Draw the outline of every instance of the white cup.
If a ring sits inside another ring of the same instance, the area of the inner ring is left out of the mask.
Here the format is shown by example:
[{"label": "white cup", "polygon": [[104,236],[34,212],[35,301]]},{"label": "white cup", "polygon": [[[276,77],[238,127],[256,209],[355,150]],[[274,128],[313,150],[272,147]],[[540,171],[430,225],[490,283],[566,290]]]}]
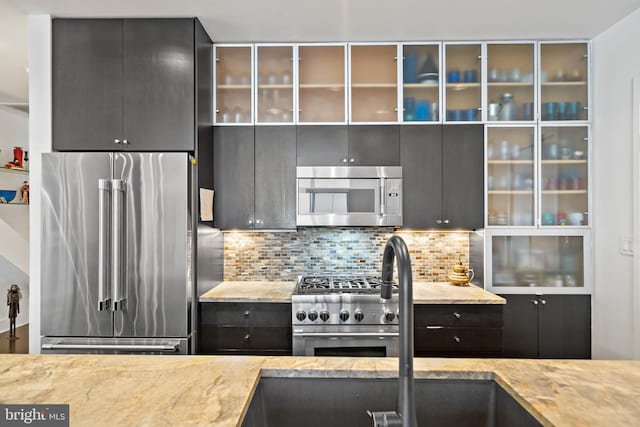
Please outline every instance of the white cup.
[{"label": "white cup", "polygon": [[567,218],[570,225],[582,225],[583,219],[584,221],[584,216],[582,212],[572,212],[567,215]]}]

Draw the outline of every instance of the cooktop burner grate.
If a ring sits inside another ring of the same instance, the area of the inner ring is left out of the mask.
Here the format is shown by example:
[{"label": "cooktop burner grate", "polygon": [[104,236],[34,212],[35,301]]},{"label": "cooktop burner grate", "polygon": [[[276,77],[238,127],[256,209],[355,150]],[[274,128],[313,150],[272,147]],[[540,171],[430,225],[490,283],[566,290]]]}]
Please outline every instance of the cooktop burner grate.
[{"label": "cooktop burner grate", "polygon": [[[380,292],[380,287],[383,283],[381,278],[373,276],[299,276],[296,294],[316,294],[349,293],[374,294]],[[396,282],[393,282],[393,290],[397,293],[398,286]]]}]

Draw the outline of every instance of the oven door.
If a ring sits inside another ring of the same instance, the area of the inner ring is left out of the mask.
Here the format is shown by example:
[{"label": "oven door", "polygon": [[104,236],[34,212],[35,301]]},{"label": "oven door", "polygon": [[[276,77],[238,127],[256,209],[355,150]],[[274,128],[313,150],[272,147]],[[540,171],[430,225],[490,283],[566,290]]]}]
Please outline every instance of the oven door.
[{"label": "oven door", "polygon": [[397,330],[382,330],[378,327],[372,327],[368,330],[346,331],[342,328],[331,330],[316,331],[311,328],[293,328],[293,355],[306,356],[346,356],[369,357],[375,356],[384,357],[397,357],[399,349],[399,335]]}]

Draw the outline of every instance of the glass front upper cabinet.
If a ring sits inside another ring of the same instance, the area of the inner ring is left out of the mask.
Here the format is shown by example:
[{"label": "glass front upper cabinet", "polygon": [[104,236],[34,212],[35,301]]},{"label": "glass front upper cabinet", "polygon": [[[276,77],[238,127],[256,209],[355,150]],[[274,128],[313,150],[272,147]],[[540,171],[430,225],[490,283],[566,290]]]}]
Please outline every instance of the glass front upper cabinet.
[{"label": "glass front upper cabinet", "polygon": [[516,43],[512,44],[487,44],[487,122],[505,122],[524,121],[531,122],[535,121],[534,94],[535,83],[534,70],[534,43]]},{"label": "glass front upper cabinet", "polygon": [[294,50],[293,45],[256,45],[257,69],[257,123],[287,123],[292,124],[294,120],[294,86],[293,82],[294,70]]},{"label": "glass front upper cabinet", "polygon": [[444,79],[446,83],[445,100],[445,122],[457,122],[464,121],[471,122],[482,121],[482,48],[481,44],[452,44],[445,44],[445,74]]},{"label": "glass front upper cabinet", "polygon": [[[530,293],[529,288],[558,288],[557,293],[583,293],[591,286],[587,284],[584,265],[590,265],[587,261],[589,246],[588,242],[589,234],[549,235],[498,235],[491,232],[488,242],[490,246],[488,249],[491,257],[488,289],[501,292],[508,291]],[[544,292],[553,293],[550,289]]]},{"label": "glass front upper cabinet", "polygon": [[351,62],[351,122],[355,123],[362,122],[398,122],[398,101],[397,96],[398,66],[397,62],[398,54],[398,46],[394,44],[378,45],[363,45],[351,44],[350,48]]},{"label": "glass front upper cabinet", "polygon": [[588,171],[589,135],[587,126],[541,126],[541,148],[540,152],[541,162],[541,226],[585,226],[589,224],[588,193]]},{"label": "glass front upper cabinet", "polygon": [[540,43],[540,72],[539,76],[541,99],[540,112],[542,121],[589,120],[588,108],[589,97],[588,93],[589,69],[589,45],[585,42],[579,43]]},{"label": "glass front upper cabinet", "polygon": [[215,111],[214,123],[219,124],[253,124],[252,99],[252,68],[253,48],[250,44],[245,46],[235,46],[215,47],[216,70]]},{"label": "glass front upper cabinet", "polygon": [[535,170],[534,166],[535,126],[522,126],[518,127],[487,127],[487,226],[535,226]]},{"label": "glass front upper cabinet", "polygon": [[298,61],[299,65],[298,72],[298,123],[346,123],[347,110],[346,95],[346,45],[298,45]]},{"label": "glass front upper cabinet", "polygon": [[402,122],[439,122],[440,90],[440,44],[404,44],[403,49],[403,82],[402,86],[403,96]]}]

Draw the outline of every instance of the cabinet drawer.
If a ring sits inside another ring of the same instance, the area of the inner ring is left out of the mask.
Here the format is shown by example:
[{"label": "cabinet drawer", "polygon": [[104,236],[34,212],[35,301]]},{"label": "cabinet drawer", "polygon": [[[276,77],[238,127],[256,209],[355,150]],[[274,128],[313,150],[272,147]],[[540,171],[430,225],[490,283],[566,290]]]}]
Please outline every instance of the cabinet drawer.
[{"label": "cabinet drawer", "polygon": [[465,328],[443,327],[430,328],[424,327],[417,327],[415,333],[415,351],[417,356],[444,356],[448,355],[457,356],[499,356],[502,352],[502,328]]},{"label": "cabinet drawer", "polygon": [[501,328],[503,325],[503,309],[501,305],[479,305],[460,304],[456,305],[416,305],[414,310],[416,327],[421,326],[440,326],[463,327]]},{"label": "cabinet drawer", "polygon": [[213,353],[219,350],[248,350],[250,334],[249,328],[241,327],[213,327],[203,325],[200,330],[199,340],[200,352],[207,354]]},{"label": "cabinet drawer", "polygon": [[200,330],[199,341],[200,353],[205,354],[231,353],[246,354],[266,354],[271,352],[281,354],[291,354],[292,348],[292,331],[290,327],[244,327],[222,326],[209,326],[203,325]]},{"label": "cabinet drawer", "polygon": [[201,313],[201,324],[206,325],[235,326],[258,326],[281,327],[291,327],[291,304],[287,303],[219,303],[200,303]]}]

